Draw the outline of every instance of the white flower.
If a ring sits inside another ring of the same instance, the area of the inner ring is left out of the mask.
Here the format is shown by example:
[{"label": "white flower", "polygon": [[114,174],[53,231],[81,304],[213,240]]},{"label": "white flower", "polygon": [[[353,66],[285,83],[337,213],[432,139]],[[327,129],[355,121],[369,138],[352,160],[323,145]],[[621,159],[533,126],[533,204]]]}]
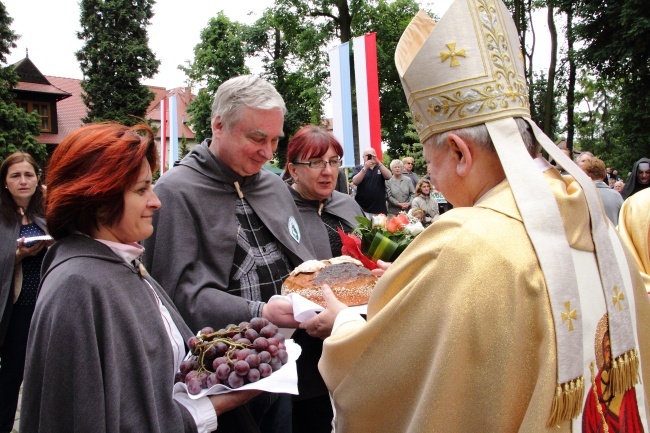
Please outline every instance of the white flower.
[{"label": "white flower", "polygon": [[386,222],[387,218],[385,214],[379,214],[372,217],[372,228],[376,227],[385,228],[386,226]]},{"label": "white flower", "polygon": [[421,233],[424,229],[422,223],[418,221],[419,222],[407,224],[404,228],[405,231],[415,237],[416,236]]}]

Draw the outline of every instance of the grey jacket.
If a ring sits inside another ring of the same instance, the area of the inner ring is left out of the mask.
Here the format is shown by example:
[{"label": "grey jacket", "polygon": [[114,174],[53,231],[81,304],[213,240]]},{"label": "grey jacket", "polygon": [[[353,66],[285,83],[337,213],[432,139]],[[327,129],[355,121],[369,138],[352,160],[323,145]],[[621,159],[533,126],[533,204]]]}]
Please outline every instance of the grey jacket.
[{"label": "grey jacket", "polygon": [[[127,264],[106,245],[82,235],[72,235],[57,241],[48,251],[43,262],[41,286],[28,341],[20,425],[20,432],[195,432],[197,427],[188,411],[171,398],[174,376],[171,344],[153,293],[136,268]],[[165,293],[150,277],[146,277],[165,306],[186,341],[192,334]]]},{"label": "grey jacket", "polygon": [[[237,238],[237,222],[235,211],[237,192],[234,185],[236,181],[248,203],[264,224],[282,245],[293,267],[313,258],[312,247],[300,215],[284,182],[276,174],[263,170],[253,176],[241,177],[217,159],[209,150],[209,139],[197,146],[175,167],[163,175],[153,188],[163,204],[161,209],[154,213],[154,234],[145,241],[144,264],[151,274],[168,293],[191,328],[199,329],[207,323],[220,327],[250,319],[249,301],[227,292]],[[298,240],[291,236],[290,221],[295,221],[299,230]]]}]

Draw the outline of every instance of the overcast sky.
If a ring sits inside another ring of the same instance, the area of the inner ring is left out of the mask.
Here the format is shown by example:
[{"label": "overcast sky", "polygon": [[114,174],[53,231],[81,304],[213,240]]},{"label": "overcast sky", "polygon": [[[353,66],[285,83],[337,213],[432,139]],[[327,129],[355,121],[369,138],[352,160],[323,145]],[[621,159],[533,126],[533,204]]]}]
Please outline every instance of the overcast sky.
[{"label": "overcast sky", "polygon": [[[200,32],[207,24],[209,19],[222,11],[233,20],[249,24],[255,21],[261,14],[263,10],[273,4],[273,0],[158,0],[154,6],[154,16],[148,29],[151,48],[161,62],[158,74],[144,84],[171,88],[184,86],[186,77],[182,71],[178,70],[178,66],[193,58],[193,48],[200,40]],[[81,48],[82,43],[76,36],[76,32],[80,30],[79,17],[79,0],[0,0],[4,2],[9,15],[14,19],[10,29],[21,36],[8,59],[11,64],[23,59],[28,48],[30,60],[46,75],[73,78],[83,78],[74,53]],[[440,16],[444,14],[452,0],[435,0],[422,3]],[[535,52],[543,51],[539,41]],[[537,34],[545,34],[546,30],[540,27]],[[539,66],[548,62],[536,60]]]}]

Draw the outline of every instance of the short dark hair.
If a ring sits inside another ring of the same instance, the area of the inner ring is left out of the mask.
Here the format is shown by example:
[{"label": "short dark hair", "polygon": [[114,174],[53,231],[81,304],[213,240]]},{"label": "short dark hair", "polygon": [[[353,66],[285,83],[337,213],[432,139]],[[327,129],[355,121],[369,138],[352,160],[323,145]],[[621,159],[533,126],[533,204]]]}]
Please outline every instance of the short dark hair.
[{"label": "short dark hair", "polygon": [[153,173],[156,169],[157,153],[153,131],[146,125],[138,125],[131,127],[115,123],[99,123],[82,127],[70,134],[55,150],[49,163],[46,208],[46,217],[48,228],[55,240],[77,231],[90,235],[99,228],[99,224],[110,226],[120,221],[124,210],[124,192],[132,185],[136,183],[143,160],[147,160]]}]

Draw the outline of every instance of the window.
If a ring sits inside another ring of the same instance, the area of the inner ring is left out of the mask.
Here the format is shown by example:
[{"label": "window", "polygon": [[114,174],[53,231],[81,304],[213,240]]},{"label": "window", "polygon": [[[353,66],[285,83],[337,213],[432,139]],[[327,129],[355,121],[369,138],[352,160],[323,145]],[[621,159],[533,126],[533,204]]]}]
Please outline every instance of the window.
[{"label": "window", "polygon": [[28,113],[34,112],[38,113],[41,119],[41,132],[52,132],[51,119],[51,112],[49,103],[29,101],[16,101],[17,105]]}]

